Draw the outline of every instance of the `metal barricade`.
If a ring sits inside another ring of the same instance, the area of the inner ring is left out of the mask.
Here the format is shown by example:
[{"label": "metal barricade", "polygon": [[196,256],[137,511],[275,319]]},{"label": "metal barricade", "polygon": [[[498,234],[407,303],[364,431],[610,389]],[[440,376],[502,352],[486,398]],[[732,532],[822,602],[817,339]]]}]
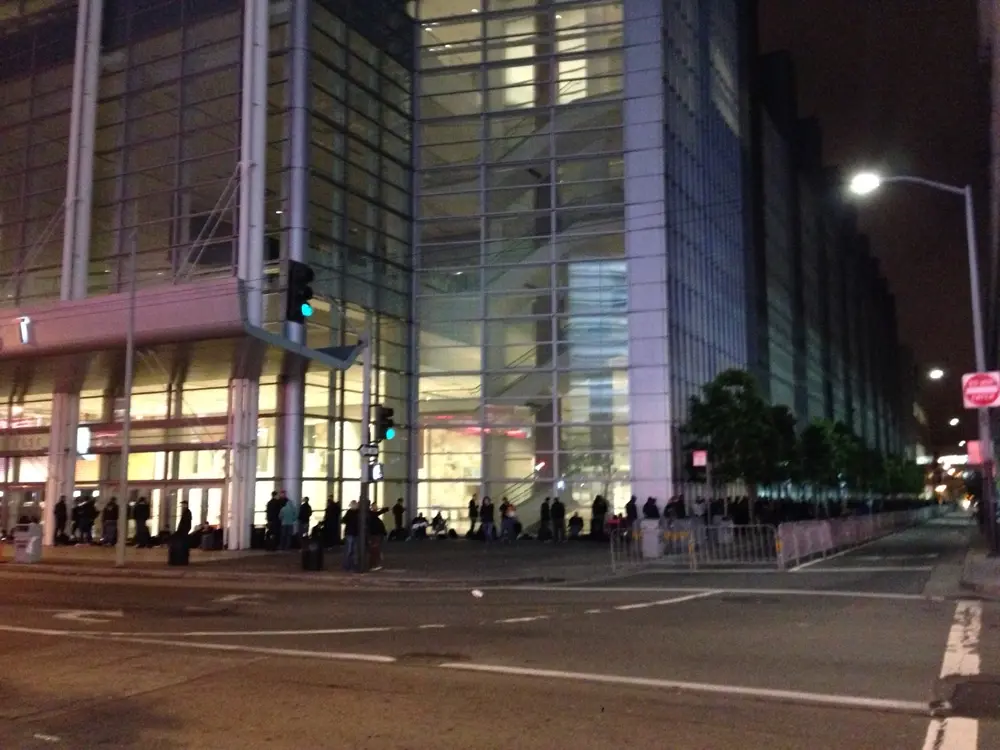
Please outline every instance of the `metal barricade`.
[{"label": "metal barricade", "polygon": [[636,571],[646,567],[675,567],[692,569],[718,567],[778,567],[780,558],[776,528],[768,525],[738,525],[727,523],[706,526],[695,521],[686,520],[670,522],[665,528],[654,529],[655,539],[647,538],[650,530],[640,528],[616,530],[611,536],[611,568],[615,573]]},{"label": "metal barricade", "polygon": [[642,563],[641,538],[638,529],[622,527],[610,530],[610,543],[611,569],[613,573],[629,572],[638,569]]},{"label": "metal barricade", "polygon": [[691,549],[692,559],[691,564],[692,568],[717,566],[724,567],[778,567],[778,550],[776,528],[770,525],[739,525],[724,523],[710,526],[696,526],[692,528],[693,542]]}]

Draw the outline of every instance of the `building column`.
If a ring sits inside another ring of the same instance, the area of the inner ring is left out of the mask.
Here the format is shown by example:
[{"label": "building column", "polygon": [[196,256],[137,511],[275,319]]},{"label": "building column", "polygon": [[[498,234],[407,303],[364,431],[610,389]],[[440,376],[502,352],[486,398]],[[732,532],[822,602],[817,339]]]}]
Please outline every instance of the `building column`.
[{"label": "building column", "polygon": [[629,392],[632,493],[640,498],[652,496],[665,505],[673,486],[673,419],[669,354],[671,344],[666,205],[666,158],[683,147],[665,144],[662,30],[664,21],[662,3],[652,0],[639,0],[625,5],[624,34],[625,107],[624,116],[625,184],[625,248],[628,265]]},{"label": "building column", "polygon": [[65,496],[67,500],[67,512],[72,505],[72,500],[77,456],[76,441],[79,418],[79,393],[53,393],[47,480],[45,491],[43,516],[44,546],[52,546],[55,542],[54,507],[60,496]]},{"label": "building column", "polygon": [[[309,230],[308,216],[309,144],[309,0],[292,0],[289,21],[289,49],[286,65],[288,83],[286,124],[285,171],[287,204],[283,208],[282,217],[284,225],[284,261],[308,262]],[[307,364],[299,357],[287,355],[278,382],[277,453],[276,490],[284,489],[294,501],[300,502],[302,492],[305,374]],[[283,334],[292,342],[306,344],[305,325],[286,321]],[[323,283],[317,279],[317,287]]]},{"label": "building column", "polygon": [[225,543],[228,550],[248,549],[250,545],[256,496],[258,404],[259,400],[259,380],[250,378],[233,378],[229,384],[228,474],[224,495],[223,522],[225,530]]},{"label": "building column", "polygon": [[104,0],[79,0],[78,7],[76,41],[67,168],[67,181],[64,223],[64,242],[61,281],[61,300],[82,299],[87,293],[89,250],[91,230],[92,192],[103,14]]}]

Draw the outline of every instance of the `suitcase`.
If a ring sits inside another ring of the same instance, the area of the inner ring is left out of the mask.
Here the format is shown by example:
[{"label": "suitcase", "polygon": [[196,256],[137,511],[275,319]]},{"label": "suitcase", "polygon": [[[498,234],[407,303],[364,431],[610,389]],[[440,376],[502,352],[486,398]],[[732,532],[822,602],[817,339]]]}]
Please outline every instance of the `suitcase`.
[{"label": "suitcase", "polygon": [[168,546],[168,565],[173,566],[186,566],[189,562],[190,550],[186,536],[174,534],[170,539]]}]

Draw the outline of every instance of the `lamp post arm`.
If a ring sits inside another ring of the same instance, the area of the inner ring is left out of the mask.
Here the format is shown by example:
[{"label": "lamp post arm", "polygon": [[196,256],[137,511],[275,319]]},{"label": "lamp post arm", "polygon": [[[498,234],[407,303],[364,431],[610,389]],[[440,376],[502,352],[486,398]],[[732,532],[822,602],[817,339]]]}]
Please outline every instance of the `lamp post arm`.
[{"label": "lamp post arm", "polygon": [[965,197],[967,188],[955,186],[945,183],[920,177],[901,175],[887,176],[881,180],[883,184],[898,183],[907,183],[919,185]]}]

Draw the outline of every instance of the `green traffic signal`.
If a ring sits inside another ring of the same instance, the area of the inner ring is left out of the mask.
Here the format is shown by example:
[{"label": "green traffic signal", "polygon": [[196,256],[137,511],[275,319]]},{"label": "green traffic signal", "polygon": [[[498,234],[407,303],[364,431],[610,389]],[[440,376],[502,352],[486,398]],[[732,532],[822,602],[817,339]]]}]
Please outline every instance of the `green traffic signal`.
[{"label": "green traffic signal", "polygon": [[395,436],[396,432],[394,427],[389,427],[385,432],[385,440],[392,440]]},{"label": "green traffic signal", "polygon": [[300,310],[303,317],[306,318],[311,317],[313,313],[313,307],[308,303],[302,303]]}]

